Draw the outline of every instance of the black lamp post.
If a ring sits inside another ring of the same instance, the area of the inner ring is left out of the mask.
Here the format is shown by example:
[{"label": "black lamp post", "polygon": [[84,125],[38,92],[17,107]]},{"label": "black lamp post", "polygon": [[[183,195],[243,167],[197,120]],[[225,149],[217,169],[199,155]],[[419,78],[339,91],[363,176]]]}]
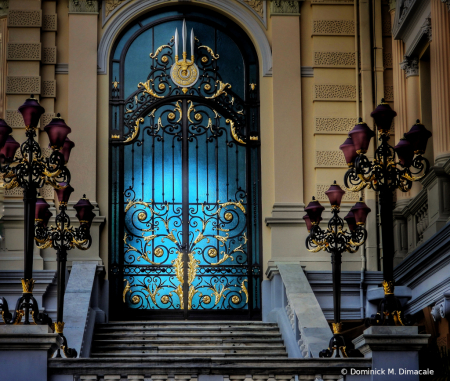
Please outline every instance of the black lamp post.
[{"label": "black lamp post", "polygon": [[[341,301],[341,267],[342,253],[346,251],[352,253],[356,252],[360,246],[364,243],[367,237],[367,232],[364,227],[368,214],[371,210],[367,206],[362,200],[354,205],[345,218],[350,231],[344,230],[344,220],[339,216],[340,206],[342,198],[345,193],[336,182],[325,192],[330,201],[331,205],[332,217],[329,222],[327,230],[322,230],[319,225],[324,207],[317,201],[314,198],[304,210],[308,213],[304,217],[308,230],[310,233],[306,240],[306,247],[308,251],[313,252],[325,251],[331,253],[333,284],[334,317],[333,330],[333,336],[330,341],[329,348],[321,351],[319,357],[332,357],[335,350],[336,352],[335,357],[339,359],[341,351],[344,358],[349,356],[347,355],[345,341],[341,334],[343,324],[340,319]],[[355,355],[362,355],[355,352]]]},{"label": "black lamp post", "polygon": [[34,220],[37,196],[37,189],[41,188],[47,183],[57,189],[61,188],[60,183],[70,183],[70,173],[66,166],[66,161],[62,152],[65,139],[70,130],[68,126],[64,127],[56,126],[50,129],[46,129],[53,151],[49,158],[43,158],[39,144],[35,141],[37,127],[40,118],[45,110],[32,95],[19,109],[23,117],[26,128],[26,140],[20,147],[20,157],[15,156],[19,145],[10,134],[12,130],[3,119],[0,119],[0,171],[3,175],[6,190],[20,186],[24,191],[24,276],[22,280],[23,295],[18,299],[13,315],[9,311],[8,304],[5,298],[0,298],[1,304],[2,317],[5,324],[19,324],[24,316],[24,324],[30,324],[29,318],[30,310],[33,321],[37,324],[51,324],[51,320],[46,314],[40,313],[37,302],[33,296],[34,281],[32,277],[34,240]]},{"label": "black lamp post", "polygon": [[429,172],[429,161],[422,156],[425,151],[428,140],[432,135],[419,121],[409,130],[394,148],[388,144],[390,137],[389,133],[393,118],[398,114],[382,99],[381,103],[371,114],[377,126],[380,144],[376,150],[374,160],[370,161],[366,155],[371,138],[376,135],[361,119],[350,133],[348,138],[340,147],[344,154],[349,167],[344,179],[344,184],[350,191],[357,192],[367,187],[379,193],[383,251],[383,284],[385,295],[379,305],[377,314],[372,316],[371,323],[375,325],[403,325],[401,313],[401,304],[394,294],[394,244],[393,221],[393,193],[397,188],[404,192],[410,191],[413,182],[421,179]]},{"label": "black lamp post", "polygon": [[[66,339],[63,333],[64,326],[63,317],[65,286],[65,278],[67,255],[67,251],[76,248],[83,250],[87,250],[91,245],[90,226],[95,215],[92,211],[94,207],[84,195],[74,207],[77,212],[76,216],[81,224],[78,229],[70,225],[70,218],[66,213],[68,200],[74,189],[69,185],[62,184],[64,188],[56,191],[58,197],[60,213],[56,217],[56,226],[47,227],[48,221],[52,214],[49,210],[49,206],[44,199],[39,198],[36,205],[35,226],[35,239],[39,248],[42,249],[52,247],[57,250],[57,278],[58,282],[57,297],[57,320],[54,325],[55,332],[59,334],[63,339],[62,348],[64,353],[67,358],[72,358],[78,356],[75,349],[68,348]],[[61,357],[59,348],[55,357]]]}]

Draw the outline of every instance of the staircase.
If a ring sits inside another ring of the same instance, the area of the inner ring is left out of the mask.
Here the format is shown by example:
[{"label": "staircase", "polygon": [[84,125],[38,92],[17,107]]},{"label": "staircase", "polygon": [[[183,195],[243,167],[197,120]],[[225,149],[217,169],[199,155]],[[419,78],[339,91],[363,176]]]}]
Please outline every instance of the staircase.
[{"label": "staircase", "polygon": [[123,322],[117,321],[96,326],[91,352],[91,358],[99,359],[120,357],[185,358],[189,357],[254,359],[269,358],[274,360],[287,358],[288,356],[277,324],[257,322],[184,321],[162,322]]}]

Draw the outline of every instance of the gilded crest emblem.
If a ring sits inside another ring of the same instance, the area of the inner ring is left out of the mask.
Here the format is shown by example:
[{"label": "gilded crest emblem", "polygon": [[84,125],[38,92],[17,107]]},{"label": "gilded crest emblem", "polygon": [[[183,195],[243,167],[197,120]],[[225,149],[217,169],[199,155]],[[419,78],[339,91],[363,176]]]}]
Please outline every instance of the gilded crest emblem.
[{"label": "gilded crest emblem", "polygon": [[187,52],[186,48],[187,42],[187,29],[185,20],[183,20],[182,35],[182,40],[183,50],[182,55],[183,59],[179,60],[178,49],[179,39],[178,30],[176,28],[174,45],[175,49],[175,62],[172,66],[170,73],[172,81],[177,85],[183,88],[183,93],[187,92],[189,87],[193,86],[197,81],[199,77],[199,70],[194,61],[194,33],[192,28],[191,31],[190,37],[191,53],[191,60],[187,60]]}]

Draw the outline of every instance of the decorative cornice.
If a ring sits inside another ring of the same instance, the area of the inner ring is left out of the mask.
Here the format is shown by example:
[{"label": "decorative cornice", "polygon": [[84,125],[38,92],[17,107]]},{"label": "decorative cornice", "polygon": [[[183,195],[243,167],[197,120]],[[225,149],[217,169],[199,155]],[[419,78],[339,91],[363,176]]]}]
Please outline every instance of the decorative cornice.
[{"label": "decorative cornice", "polygon": [[447,5],[449,12],[450,10],[450,0],[441,0],[442,2],[443,3]]},{"label": "decorative cornice", "polygon": [[271,16],[296,16],[300,15],[300,5],[299,0],[272,0],[270,6]]},{"label": "decorative cornice", "polygon": [[68,65],[68,63],[58,63],[57,65],[56,63],[55,72],[57,74],[68,74],[69,70]]},{"label": "decorative cornice", "polygon": [[424,23],[421,28],[423,35],[426,35],[429,41],[432,41],[432,29],[431,18],[426,18]]},{"label": "decorative cornice", "polygon": [[69,0],[69,14],[98,14],[99,10],[99,7],[98,0]]},{"label": "decorative cornice", "polygon": [[414,57],[404,56],[404,61],[400,63],[400,68],[406,72],[406,76],[407,78],[411,76],[418,76],[419,74],[419,61],[417,57]]}]

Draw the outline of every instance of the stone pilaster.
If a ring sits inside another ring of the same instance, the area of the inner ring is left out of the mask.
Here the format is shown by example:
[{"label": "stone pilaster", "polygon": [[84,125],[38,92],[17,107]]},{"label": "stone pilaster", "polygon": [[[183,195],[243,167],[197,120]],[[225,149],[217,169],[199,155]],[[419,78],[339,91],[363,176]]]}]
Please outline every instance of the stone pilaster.
[{"label": "stone pilaster", "polygon": [[[274,135],[274,149],[275,199],[271,217],[267,218],[266,223],[272,227],[272,249],[273,257],[294,257],[298,255],[298,249],[302,242],[300,236],[303,211],[303,182],[302,129],[301,90],[300,35],[299,1],[271,1],[273,66],[273,113]],[[285,94],[289,94],[288,101]]]},{"label": "stone pilaster", "polygon": [[431,0],[431,17],[433,25],[433,38],[430,44],[430,53],[432,101],[433,135],[434,157],[437,165],[444,163],[450,156],[450,110],[448,106],[450,103],[450,90],[448,83],[450,80],[450,15],[448,11],[448,1],[446,5],[440,0]]},{"label": "stone pilaster", "polygon": [[98,6],[97,1],[79,0],[81,1],[70,0],[69,5],[69,65],[70,69],[68,77],[68,114],[66,122],[72,128],[71,139],[77,144],[71,153],[70,165],[72,176],[71,184],[75,190],[72,195],[73,200],[79,199],[84,193],[94,203],[96,199],[96,159],[97,141],[96,137],[97,121],[97,60],[96,56],[97,46],[97,18]]},{"label": "stone pilaster", "polygon": [[[404,61],[405,51],[404,42],[401,40],[395,40],[392,35],[392,51],[394,87],[394,104],[393,108],[397,112],[397,116],[394,120],[395,126],[395,135],[392,142],[398,141],[408,129],[407,116],[406,81],[406,77],[400,65]],[[410,197],[409,193],[404,193],[400,191],[397,191],[397,204],[405,206]],[[391,22],[393,26],[394,24],[396,8],[395,2],[391,2]]]},{"label": "stone pilaster", "polygon": [[[418,57],[413,57],[405,56],[403,61],[400,64],[400,68],[405,72],[406,78],[406,130],[403,132],[406,132],[415,124],[417,119],[421,119],[420,85],[419,68],[419,61]],[[410,192],[405,193],[401,199],[409,199],[417,195],[423,187],[417,182],[415,182]],[[396,135],[396,143],[400,138],[404,135]]]}]

